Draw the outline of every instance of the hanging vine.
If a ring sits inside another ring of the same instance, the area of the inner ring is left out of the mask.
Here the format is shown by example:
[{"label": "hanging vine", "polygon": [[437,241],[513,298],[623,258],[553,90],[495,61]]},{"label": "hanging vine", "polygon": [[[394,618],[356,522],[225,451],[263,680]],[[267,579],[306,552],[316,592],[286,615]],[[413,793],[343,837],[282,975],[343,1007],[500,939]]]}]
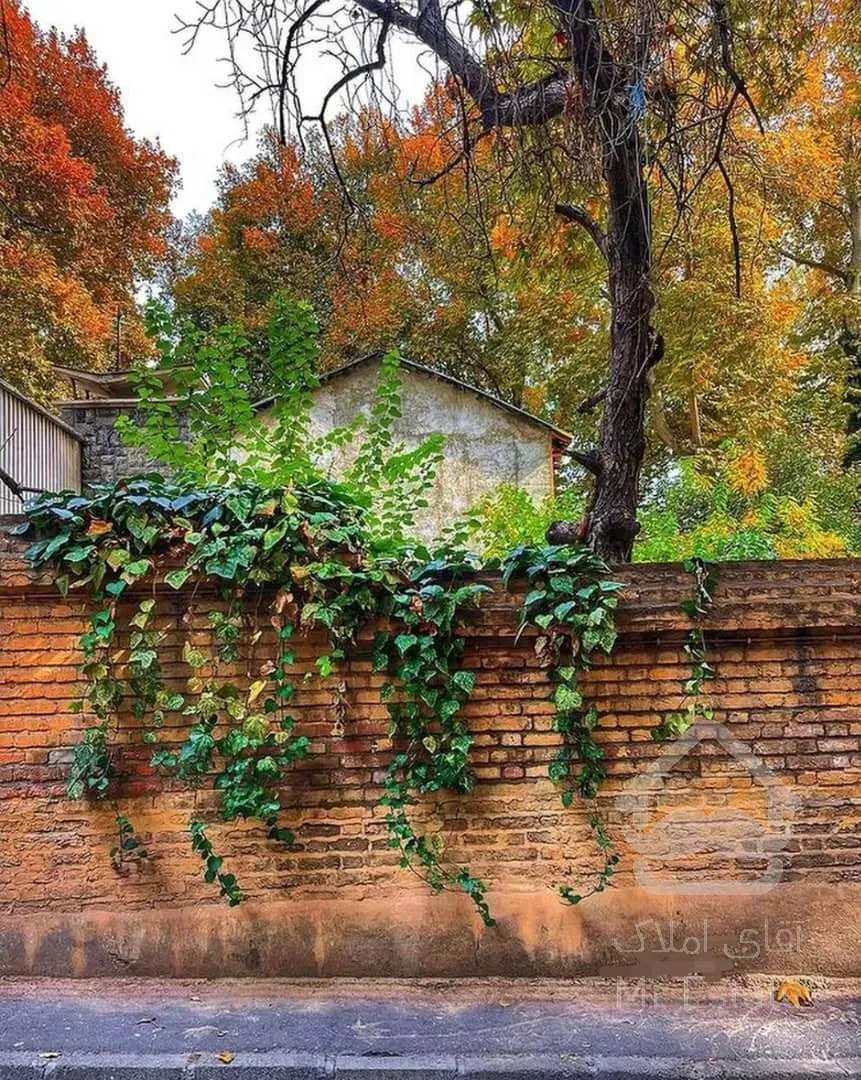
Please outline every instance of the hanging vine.
[{"label": "hanging vine", "polygon": [[[464,640],[459,630],[489,588],[475,580],[479,561],[452,550],[432,563],[374,553],[363,531],[363,510],[337,483],[318,483],[275,492],[252,485],[190,489],[154,475],[95,489],[91,496],[45,495],[31,506],[27,530],[35,537],[29,553],[36,566],[53,565],[61,592],[88,589],[95,606],[81,641],[87,690],[73,708],[94,716],[75,752],[67,789],[72,798],[114,799],[124,776],[116,736],[126,701],[158,771],[194,787],[211,783],[221,795],[220,818],[259,821],[269,842],[289,846],[295,838],[280,822],[280,793],[290,768],[309,753],[309,739],[297,731],[290,704],[296,692],[292,638],[301,631],[323,630],[327,645],[315,663],[320,675],[329,675],[349,651],[363,622],[384,620],[373,644],[373,668],[388,675],[380,694],[390,713],[394,750],[381,795],[392,848],[433,890],[458,889],[468,894],[485,925],[493,926],[484,883],[465,866],[449,864],[441,834],[416,830],[410,815],[423,796],[444,792],[469,794],[476,782],[468,760],[474,742],[462,712],[475,686],[475,675],[462,667]],[[612,651],[618,584],[606,579],[606,566],[587,549],[518,549],[504,561],[504,582],[524,576],[529,582],[518,636],[529,623],[540,629],[535,649],[551,673],[554,725],[564,741],[549,771],[567,808],[578,795],[592,802],[607,772],[594,734],[598,713],[584,703],[577,679],[596,651]],[[206,623],[190,608],[180,621],[187,631],[181,657],[190,673],[184,694],[165,684],[163,648],[177,617],[159,584],[178,591],[191,582]],[[192,849],[200,856],[204,876],[232,906],[244,897],[239,882],[214,849],[204,820],[192,815],[189,825]],[[111,855],[118,869],[151,854],[114,802],[119,838]],[[589,822],[606,860],[592,892],[608,886],[618,858],[596,813]],[[583,897],[562,886],[562,898],[575,904]],[[175,730],[183,724],[187,734],[177,743]]]},{"label": "hanging vine", "polygon": [[[562,804],[569,808],[577,795],[595,806],[596,797],[607,774],[603,751],[593,735],[600,719],[594,706],[587,705],[578,682],[578,672],[589,669],[595,652],[611,653],[616,640],[615,615],[621,584],[607,578],[608,566],[589,549],[518,547],[502,561],[503,584],[507,587],[513,579],[526,579],[529,586],[522,605],[519,634],[529,625],[539,630],[534,649],[542,664],[550,669],[553,687],[551,699],[556,709],[552,728],[562,736],[562,745],[549,767],[549,778],[560,786]],[[619,858],[596,807],[588,821],[603,861],[595,883],[586,894],[576,893],[569,885],[558,888],[562,898],[573,905],[609,886]]]},{"label": "hanging vine", "polygon": [[717,566],[698,558],[691,558],[684,562],[684,569],[693,576],[694,584],[692,595],[681,602],[680,606],[693,624],[687,635],[684,650],[690,664],[690,672],[683,685],[685,701],[680,710],[665,715],[660,724],[653,729],[652,736],[656,741],[678,738],[700,719],[713,720],[714,710],[709,700],[704,697],[706,684],[715,678],[716,672],[708,657],[702,623],[712,604],[715,590],[719,582]]},{"label": "hanging vine", "polygon": [[[289,674],[296,657],[289,643],[298,630],[323,629],[329,646],[316,662],[322,676],[334,670],[365,620],[383,615],[392,627],[375,640],[374,665],[392,676],[383,687],[397,749],[388,772],[383,799],[392,845],[400,850],[403,864],[418,870],[435,890],[457,886],[470,896],[483,920],[492,926],[483,884],[466,867],[450,868],[443,863],[441,838],[415,834],[407,812],[423,794],[445,790],[468,793],[475,781],[467,765],[472,738],[458,713],[474,686],[474,676],[459,667],[464,645],[457,628],[488,587],[468,580],[477,567],[456,560],[410,571],[387,556],[374,561],[361,529],[362,509],[336,484],[274,492],[254,487],[188,490],[155,476],[96,489],[92,496],[41,496],[30,509],[28,530],[37,536],[28,553],[36,566],[54,565],[61,590],[89,588],[96,606],[81,642],[88,690],[73,710],[88,710],[96,719],[77,746],[68,784],[69,797],[111,798],[123,776],[114,738],[126,700],[147,744],[157,744],[151,762],[161,772],[197,787],[214,779],[223,820],[260,820],[271,843],[293,844],[293,833],[279,824],[281,808],[278,792],[290,767],[308,753],[309,738],[296,732],[289,705],[296,688]],[[160,581],[177,590],[191,580],[213,598],[206,622],[210,646],[186,640],[181,657],[191,672],[185,695],[164,687],[160,648],[164,638],[155,595],[140,600],[125,625],[129,645],[121,678],[116,671],[119,607],[126,591]],[[232,905],[243,899],[236,877],[225,871],[201,820],[190,821],[192,847],[204,863],[204,875]],[[269,622],[278,632],[274,659],[259,663],[253,649],[264,631],[243,616],[250,596],[270,589]],[[147,856],[130,820],[118,814],[117,861]],[[164,718],[172,713],[190,726],[180,745],[164,744]],[[223,668],[245,666],[239,680]]]},{"label": "hanging vine", "polygon": [[[393,752],[381,796],[390,843],[406,866],[434,888],[465,891],[485,924],[493,926],[483,881],[447,857],[441,833],[419,829],[421,798],[445,792],[466,796],[476,784],[469,762],[473,739],[463,713],[476,679],[463,665],[463,626],[488,588],[475,579],[481,564],[458,548],[459,525],[451,527],[452,544],[435,557],[411,539],[443,451],[440,435],[408,448],[392,436],[401,407],[397,354],[383,356],[369,413],[318,438],[311,422],[319,350],[311,306],[275,296],[263,349],[234,325],[204,331],[155,306],[147,316],[160,361],[134,375],[140,409],[120,424],[124,439],[164,464],[174,479],[152,474],[96,487],[87,495],[42,495],[31,504],[23,531],[33,539],[29,553],[35,567],[52,566],[60,592],[86,591],[94,606],[81,643],[86,691],[73,708],[90,720],[74,753],[68,795],[113,802],[118,836],[111,856],[120,871],[151,856],[116,801],[125,773],[117,732],[127,707],[160,775],[194,787],[212,784],[219,793],[221,819],[259,822],[268,843],[290,846],[295,837],[281,822],[284,778],[311,749],[290,708],[297,691],[294,637],[314,631],[325,640],[314,666],[321,677],[331,675],[354,647],[358,629],[370,620],[380,628],[373,645],[373,668],[386,675],[380,694],[390,714]],[[519,634],[529,623],[540,629],[536,649],[549,670],[561,748],[549,771],[568,807],[579,797],[593,803],[607,771],[594,733],[598,713],[584,703],[577,678],[595,653],[613,650],[617,583],[607,580],[605,565],[585,548],[518,548],[504,561],[504,581],[524,576],[529,582]],[[232,905],[244,897],[239,882],[212,845],[209,817],[190,817],[191,848],[201,859],[204,877]],[[596,810],[589,821],[605,862],[592,892],[609,885],[618,858]],[[180,656],[190,675],[182,693],[165,677],[176,660],[176,630],[184,636]],[[338,483],[329,478],[331,455],[353,443],[353,451]],[[261,377],[273,396],[267,421],[262,421],[253,392]],[[576,904],[582,897],[563,886],[562,898]],[[178,620],[176,606],[191,595]]]}]

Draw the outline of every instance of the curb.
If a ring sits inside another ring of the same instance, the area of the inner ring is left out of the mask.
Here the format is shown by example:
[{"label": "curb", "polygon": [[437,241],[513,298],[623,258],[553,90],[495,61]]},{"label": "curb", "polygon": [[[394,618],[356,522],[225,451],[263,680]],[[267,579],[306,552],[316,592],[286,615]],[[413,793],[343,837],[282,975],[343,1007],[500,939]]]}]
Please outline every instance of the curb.
[{"label": "curb", "polygon": [[638,1080],[813,1080],[835,1077],[861,1078],[861,1058],[819,1059],[750,1059],[697,1061],[681,1058],[514,1055],[510,1056],[367,1056],[288,1053],[278,1051],[265,1053],[241,1052],[230,1065],[218,1062],[212,1054],[190,1062],[187,1055],[70,1054],[44,1061],[32,1053],[0,1053],[0,1080],[229,1080],[460,1080]]}]

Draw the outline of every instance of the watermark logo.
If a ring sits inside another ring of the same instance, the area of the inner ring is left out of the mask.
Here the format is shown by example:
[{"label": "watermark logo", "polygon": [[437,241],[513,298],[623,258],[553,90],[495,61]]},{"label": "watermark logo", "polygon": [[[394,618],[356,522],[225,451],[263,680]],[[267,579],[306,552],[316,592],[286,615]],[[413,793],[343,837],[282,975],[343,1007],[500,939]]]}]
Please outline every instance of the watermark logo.
[{"label": "watermark logo", "polygon": [[[802,802],[772,770],[721,723],[703,720],[693,725],[664,750],[663,754],[626,785],[615,806],[631,820],[624,837],[640,857],[634,859],[633,872],[638,884],[651,893],[669,895],[758,895],[769,891],[779,882],[785,863],[780,854],[791,838],[792,824]],[[672,770],[695,746],[706,740],[714,740],[764,791],[766,798],[765,825],[738,806],[715,807],[708,804],[709,793],[704,794],[693,782],[681,788],[677,785],[681,775]],[[687,805],[677,807],[653,823],[651,809],[658,809],[669,788],[667,780],[673,774],[672,798],[676,801],[685,794]],[[706,856],[711,863],[729,863],[732,869],[711,875],[691,867],[691,859]],[[767,860],[756,877],[739,878],[735,861]]]}]

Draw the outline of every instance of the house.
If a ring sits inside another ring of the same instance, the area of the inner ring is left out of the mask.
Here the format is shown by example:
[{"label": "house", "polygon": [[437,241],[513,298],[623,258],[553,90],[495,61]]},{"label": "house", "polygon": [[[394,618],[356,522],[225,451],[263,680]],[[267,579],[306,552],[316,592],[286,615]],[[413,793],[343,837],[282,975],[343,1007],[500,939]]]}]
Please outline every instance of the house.
[{"label": "house", "polygon": [[[570,441],[568,433],[480,389],[409,360],[401,360],[402,414],[394,426],[394,439],[409,448],[418,447],[430,434],[441,433],[445,438],[444,458],[429,496],[430,505],[419,521],[419,534],[429,539],[503,483],[523,487],[537,502],[553,494],[555,465]],[[57,367],[57,376],[67,381],[74,396],[61,405],[61,417],[83,440],[83,482],[92,483],[158,467],[139,450],[124,446],[113,427],[118,416],[135,410],[137,403],[127,372],[92,373]],[[317,435],[347,424],[371,406],[382,355],[376,352],[321,375],[312,410],[312,432]],[[333,454],[330,467],[336,476],[348,463],[355,450],[349,446]],[[271,397],[257,403],[263,419],[272,407]]]},{"label": "house", "polygon": [[[503,483],[522,487],[538,502],[554,493],[555,464],[572,437],[550,424],[476,387],[403,358],[400,364],[402,414],[393,427],[394,440],[412,450],[436,432],[445,436],[444,456],[428,499],[430,506],[417,518],[418,533],[429,540]],[[312,434],[319,435],[348,424],[372,404],[382,355],[372,354],[322,375],[311,413]],[[352,461],[356,448],[348,446],[332,455],[331,466],[335,476]],[[258,403],[264,414],[273,404],[270,399]]]}]

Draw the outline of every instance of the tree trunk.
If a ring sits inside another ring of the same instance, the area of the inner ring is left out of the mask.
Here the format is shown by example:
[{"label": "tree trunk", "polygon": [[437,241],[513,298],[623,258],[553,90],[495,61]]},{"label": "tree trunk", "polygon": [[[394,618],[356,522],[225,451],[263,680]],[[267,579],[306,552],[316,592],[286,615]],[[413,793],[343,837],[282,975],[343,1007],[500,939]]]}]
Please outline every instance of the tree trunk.
[{"label": "tree trunk", "polygon": [[611,332],[609,380],[600,429],[593,493],[587,520],[587,540],[599,556],[609,561],[630,561],[639,525],[636,518],[639,495],[640,472],[646,447],[644,427],[649,368],[660,358],[660,345],[649,324],[655,298],[651,287],[651,227],[647,186],[643,174],[637,126],[624,107],[618,119],[618,130],[627,132],[618,139],[610,138],[603,165],[609,195],[609,215],[606,242],[611,310]]},{"label": "tree trunk", "polygon": [[[853,317],[847,320],[839,339],[847,361],[846,384],[846,402],[849,407],[846,432],[847,441],[843,464],[844,469],[861,467],[861,327],[858,319]],[[861,193],[854,186],[850,186],[849,202],[850,220],[850,259],[847,281],[848,290],[856,306],[861,305]]]}]

